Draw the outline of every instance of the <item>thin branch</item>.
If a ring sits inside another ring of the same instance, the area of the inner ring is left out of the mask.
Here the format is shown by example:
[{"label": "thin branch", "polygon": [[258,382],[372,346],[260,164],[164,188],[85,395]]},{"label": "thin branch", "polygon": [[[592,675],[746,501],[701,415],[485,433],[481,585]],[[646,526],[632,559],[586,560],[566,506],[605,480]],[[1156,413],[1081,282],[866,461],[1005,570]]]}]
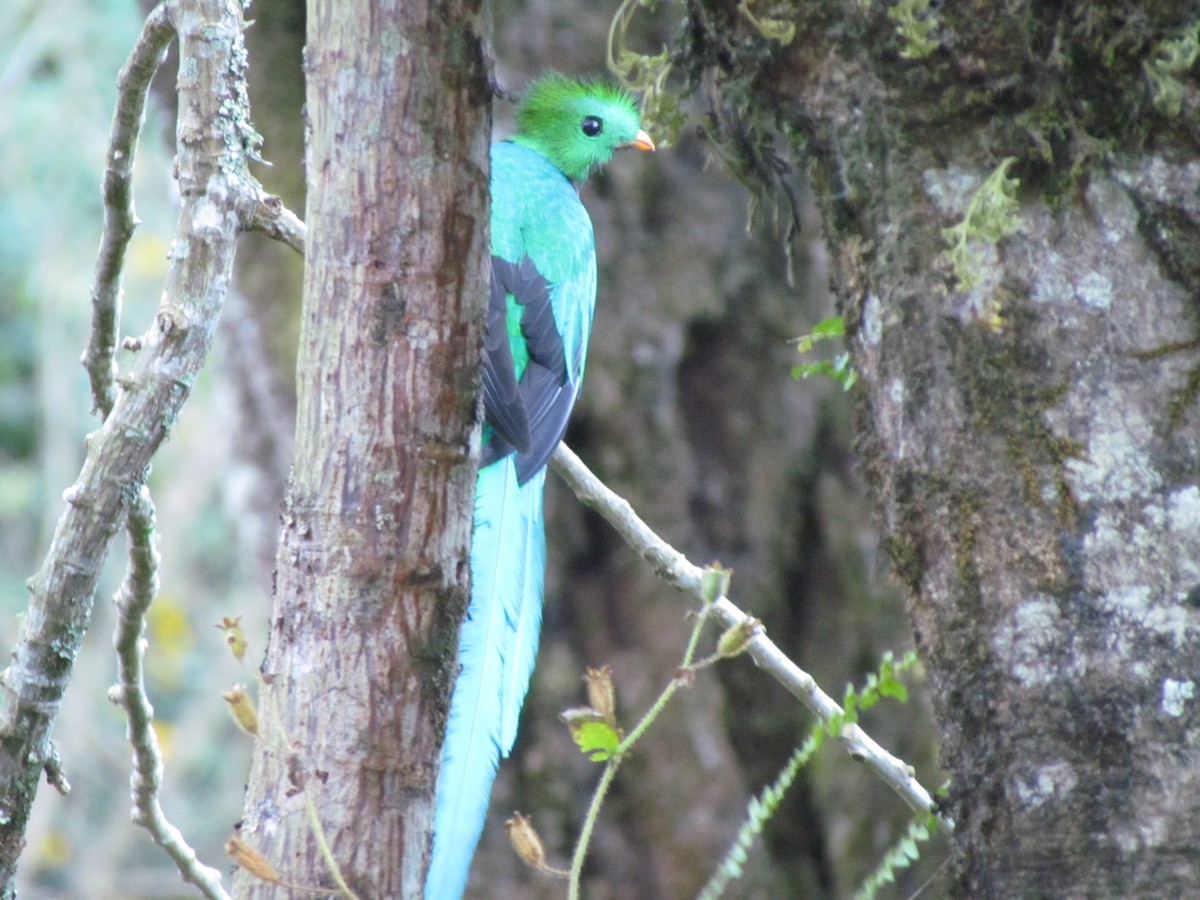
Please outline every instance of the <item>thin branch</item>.
[{"label": "thin branch", "polygon": [[[145,828],[174,862],[184,880],[197,886],[204,896],[218,900],[229,900],[218,871],[201,863],[181,832],[167,820],[159,801],[164,764],[153,725],[153,709],[145,690],[143,670],[145,615],[157,591],[158,554],[155,544],[155,511],[148,489],[143,484],[125,511],[129,550],[128,572],[115,599],[119,620],[114,637],[119,681],[109,696],[125,710],[134,763],[131,781],[134,822]],[[120,324],[121,282],[126,249],[138,222],[133,203],[132,172],[150,84],[175,33],[164,2],[149,12],[134,48],[118,78],[118,99],[112,123],[103,187],[104,225],[92,289],[93,318],[91,340],[82,360],[91,382],[94,410],[106,418],[115,402],[115,347]]]},{"label": "thin branch", "polygon": [[[703,570],[660,538],[634,511],[628,502],[605,486],[566,445],[560,444],[551,459],[551,466],[567,483],[583,503],[596,509],[618,532],[632,548],[653,565],[658,575],[684,592],[703,601],[702,582]],[[917,780],[913,768],[884,750],[855,723],[843,727],[839,738],[851,756],[864,762],[913,809],[934,812],[946,830],[952,830],[953,822],[939,810],[931,796]],[[820,689],[813,678],[788,658],[760,629],[750,643],[748,651],[758,666],[768,672],[825,723],[842,712],[841,707]],[[720,597],[713,604],[712,612],[727,627],[746,622],[749,617],[726,597]]]},{"label": "thin branch", "polygon": [[67,778],[59,752],[54,742],[50,741],[48,745],[48,752],[43,764],[43,769],[48,784],[55,788],[61,796],[67,796],[71,791],[71,786]]},{"label": "thin branch", "polygon": [[118,613],[114,642],[118,663],[118,683],[109,694],[125,711],[128,725],[127,735],[133,751],[134,765],[131,781],[134,823],[144,827],[173,860],[184,880],[195,885],[204,896],[217,900],[229,900],[230,896],[223,888],[219,871],[201,863],[181,832],[167,820],[159,801],[163,770],[163,761],[153,724],[153,709],[146,694],[143,673],[145,615],[157,592],[159,556],[155,536],[155,510],[148,489],[142,485],[131,502],[126,514],[126,527],[129,543],[129,562],[125,578],[115,599]]},{"label": "thin branch", "polygon": [[121,304],[121,278],[127,246],[139,221],[134,209],[131,183],[136,147],[144,119],[146,101],[151,81],[175,33],[169,19],[166,3],[161,3],[148,14],[132,53],[118,76],[118,99],[112,123],[102,192],[104,201],[104,224],[91,293],[93,316],[91,338],[82,360],[90,380],[94,410],[106,418],[114,403],[116,367],[115,356]]},{"label": "thin branch", "polygon": [[568,900],[579,900],[583,866],[586,859],[588,846],[604,799],[614,780],[619,767],[619,758],[613,757],[606,764],[596,787],[577,841],[569,873]]},{"label": "thin branch", "polygon": [[260,191],[258,199],[250,211],[243,225],[244,230],[259,232],[282,242],[303,256],[306,231],[305,223],[294,213],[287,208],[280,197]]},{"label": "thin branch", "polygon": [[303,793],[306,810],[312,832],[320,853],[328,868],[340,895],[350,900],[359,900],[358,896],[347,884],[327,839],[311,793],[306,787]]}]

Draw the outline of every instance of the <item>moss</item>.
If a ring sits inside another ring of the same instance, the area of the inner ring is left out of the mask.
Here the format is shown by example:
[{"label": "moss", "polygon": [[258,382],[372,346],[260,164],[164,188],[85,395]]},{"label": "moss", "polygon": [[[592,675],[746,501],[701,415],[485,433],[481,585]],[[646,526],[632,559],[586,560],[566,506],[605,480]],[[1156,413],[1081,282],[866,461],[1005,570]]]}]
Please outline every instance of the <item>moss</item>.
[{"label": "moss", "polygon": [[1016,194],[1020,181],[1008,174],[1017,157],[1005,158],[982,183],[972,196],[962,220],[954,226],[942,230],[948,246],[947,254],[953,271],[963,290],[968,290],[983,281],[984,256],[974,245],[979,242],[993,244],[1016,232],[1021,222]]},{"label": "moss", "polygon": [[922,59],[930,55],[939,47],[940,43],[936,36],[939,29],[939,20],[930,0],[901,0],[887,9],[887,15],[895,25],[896,32],[901,41],[899,55],[905,59]]},{"label": "moss", "polygon": [[[786,182],[778,173],[793,159],[815,164],[812,174],[819,193],[835,199],[831,205],[849,215],[833,223],[845,234],[855,233],[854,204],[870,203],[885,185],[887,167],[903,163],[902,148],[913,143],[930,146],[966,140],[979,149],[980,166],[1013,156],[1026,190],[1037,187],[1052,208],[1074,196],[1086,165],[1116,148],[1135,150],[1153,140],[1169,114],[1184,128],[1198,129],[1192,118],[1175,112],[1197,104],[1194,87],[1184,80],[1199,35],[1194,10],[1166,1],[1097,5],[1081,0],[1065,5],[1043,4],[1016,14],[1002,5],[974,3],[937,6],[924,1],[860,2],[849,16],[844,5],[816,0],[794,0],[770,4],[770,21],[797,25],[798,40],[784,41],[746,4],[685,2],[687,17],[660,64],[685,77],[679,99],[703,87],[702,109],[709,119],[702,129],[719,159],[757,195],[783,202]],[[849,86],[861,91],[874,81],[878,96],[846,93]],[[652,79],[655,97],[661,102],[662,81]],[[860,78],[862,68],[871,70],[872,79]]]},{"label": "moss", "polygon": [[[1035,325],[1034,314],[1028,308],[1014,307],[1004,329],[998,332],[988,328],[965,326],[948,329],[947,336],[953,349],[955,382],[961,386],[966,410],[975,428],[1001,437],[1007,457],[1020,474],[1025,502],[1039,507],[1052,508],[1063,528],[1073,531],[1078,523],[1078,505],[1072,494],[1064,471],[1066,461],[1083,457],[1083,445],[1056,435],[1046,422],[1045,412],[1059,403],[1069,388],[1068,383],[1046,384],[1043,373],[1048,370],[1035,341],[1024,336]],[[1042,492],[1043,470],[1048,466],[1052,469],[1051,483],[1056,497],[1050,505]]]},{"label": "moss", "polygon": [[921,543],[905,533],[888,534],[885,540],[885,549],[895,573],[902,581],[907,589],[914,594],[919,594],[926,566],[926,562]]},{"label": "moss", "polygon": [[1149,58],[1143,62],[1143,69],[1151,87],[1152,98],[1155,108],[1164,115],[1172,118],[1180,115],[1186,88],[1181,78],[1187,74],[1195,64],[1200,48],[1200,24],[1194,22],[1177,37],[1160,41],[1155,47]]},{"label": "moss", "polygon": [[430,701],[429,705],[435,712],[438,730],[443,732],[449,712],[450,700],[454,682],[457,676],[457,645],[458,629],[470,600],[466,591],[452,586],[436,590],[436,623],[427,642],[414,650],[414,656],[418,660],[422,695]]},{"label": "moss", "polygon": [[982,598],[979,572],[976,562],[979,539],[979,524],[982,513],[980,498],[973,492],[955,489],[948,498],[948,509],[951,520],[948,535],[951,546],[957,577],[963,600],[968,602],[959,610],[966,613],[965,605],[981,605]]}]

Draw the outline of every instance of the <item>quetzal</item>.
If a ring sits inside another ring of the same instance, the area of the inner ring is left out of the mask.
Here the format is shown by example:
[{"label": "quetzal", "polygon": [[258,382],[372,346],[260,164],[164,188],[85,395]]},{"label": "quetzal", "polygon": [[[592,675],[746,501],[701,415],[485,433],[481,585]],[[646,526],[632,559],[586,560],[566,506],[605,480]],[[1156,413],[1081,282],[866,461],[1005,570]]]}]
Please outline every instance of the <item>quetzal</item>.
[{"label": "quetzal", "polygon": [[425,900],[455,900],[462,895],[484,820],[499,759],[510,752],[534,663],[541,627],[545,557],[543,502],[545,464],[562,437],[581,384],[596,295],[596,262],[592,223],[578,196],[578,185],[619,148],[655,149],[641,126],[636,105],[628,94],[609,85],[550,74],[531,84],[517,109],[517,135],[491,147],[491,278],[485,337],[483,438],[475,500],[469,609],[461,630],[458,657],[461,668],[454,687],[437,788],[433,852]]}]

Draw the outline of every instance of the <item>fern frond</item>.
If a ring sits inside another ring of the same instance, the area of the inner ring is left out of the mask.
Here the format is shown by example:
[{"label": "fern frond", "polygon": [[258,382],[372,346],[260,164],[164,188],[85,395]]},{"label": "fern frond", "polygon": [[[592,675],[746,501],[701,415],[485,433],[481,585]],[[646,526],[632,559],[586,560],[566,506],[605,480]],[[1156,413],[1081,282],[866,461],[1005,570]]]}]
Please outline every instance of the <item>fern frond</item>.
[{"label": "fern frond", "polygon": [[747,817],[730,849],[698,896],[698,900],[715,900],[720,897],[730,882],[740,877],[751,846],[781,802],[788,789],[796,778],[801,767],[807,763],[822,745],[826,733],[824,727],[818,724],[802,745],[795,750],[775,781],[749,802]]},{"label": "fern frond", "polygon": [[895,882],[897,873],[908,868],[922,856],[918,844],[928,841],[936,829],[936,817],[928,813],[921,813],[911,821],[905,833],[887,852],[876,868],[860,887],[855,896],[855,900],[873,900],[879,890],[884,886]]}]

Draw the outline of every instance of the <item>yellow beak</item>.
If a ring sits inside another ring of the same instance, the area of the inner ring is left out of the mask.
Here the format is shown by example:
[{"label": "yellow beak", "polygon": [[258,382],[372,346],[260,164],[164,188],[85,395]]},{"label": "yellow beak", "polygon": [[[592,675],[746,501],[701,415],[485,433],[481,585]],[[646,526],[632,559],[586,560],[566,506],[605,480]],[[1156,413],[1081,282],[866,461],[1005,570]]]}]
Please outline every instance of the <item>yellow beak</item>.
[{"label": "yellow beak", "polygon": [[639,130],[633,140],[621,145],[625,147],[631,147],[639,150],[652,152],[656,150],[655,144],[645,130]]}]

